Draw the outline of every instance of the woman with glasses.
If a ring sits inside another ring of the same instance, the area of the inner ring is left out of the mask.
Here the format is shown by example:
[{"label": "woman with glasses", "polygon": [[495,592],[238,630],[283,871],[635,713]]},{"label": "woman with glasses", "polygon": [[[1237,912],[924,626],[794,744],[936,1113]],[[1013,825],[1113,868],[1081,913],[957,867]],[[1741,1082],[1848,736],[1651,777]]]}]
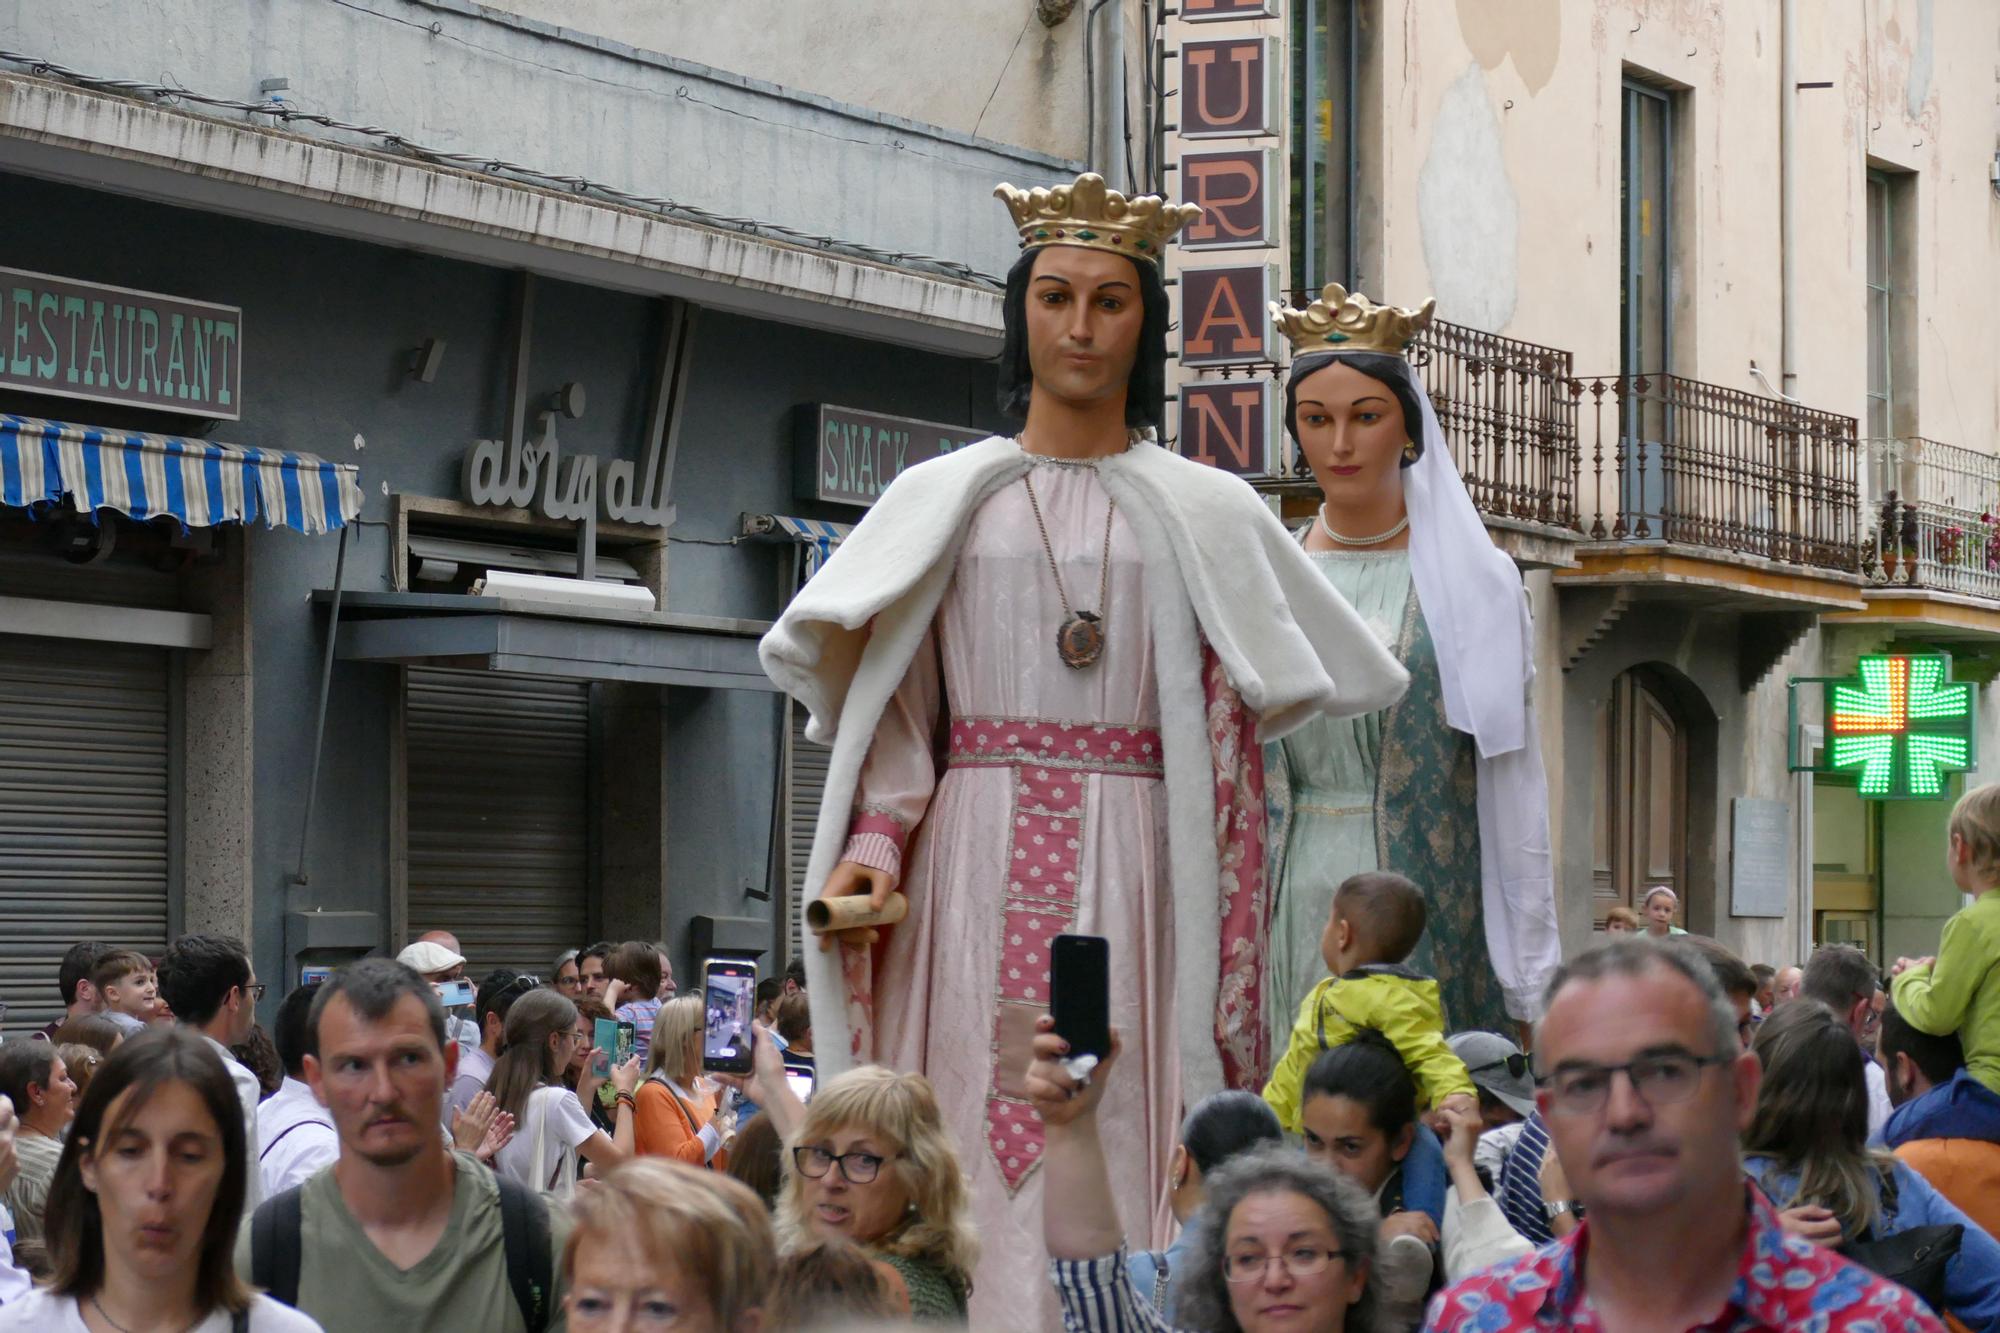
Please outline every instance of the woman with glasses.
[{"label": "woman with glasses", "polygon": [[[508,1012],[501,1051],[487,1086],[501,1110],[515,1117],[516,1134],[494,1159],[495,1167],[532,1188],[566,1198],[573,1192],[581,1157],[603,1174],[634,1154],[633,1091],[640,1076],[636,1057],[602,1073],[591,1063],[574,1093],[561,1079],[581,1047],[588,1049],[588,1041],[579,1029],[576,1006],[556,991],[538,988],[517,999]],[[616,1090],[614,1134],[607,1135],[593,1123],[583,1107],[607,1076]]]},{"label": "woman with glasses", "polygon": [[646,1080],[638,1088],[635,1130],[637,1150],[641,1155],[669,1157],[693,1166],[709,1165],[721,1169],[728,1165],[727,1147],[733,1125],[721,1113],[718,1097],[702,1085],[702,1045],[705,1015],[704,998],[694,993],[656,1007]]},{"label": "woman with glasses", "polygon": [[1119,1042],[1114,1032],[1112,1054],[1078,1079],[1064,1064],[1068,1049],[1045,1017],[1038,1021],[1034,1064],[1026,1071],[1025,1092],[1046,1126],[1044,1176],[1044,1237],[1067,1328],[1074,1333],[1161,1333],[1181,1329],[1220,1333],[1339,1333],[1377,1328],[1371,1271],[1378,1227],[1367,1196],[1353,1181],[1285,1147],[1251,1148],[1222,1167],[1206,1182],[1206,1202],[1196,1218],[1192,1253],[1174,1284],[1176,1323],[1170,1323],[1131,1283],[1097,1113],[1108,1080],[1115,1077]]},{"label": "woman with glasses", "polygon": [[[898,1073],[878,1066],[861,1066],[821,1086],[805,1110],[803,1122],[791,1137],[777,1214],[780,1241],[789,1251],[836,1239],[849,1241],[892,1270],[917,1322],[959,1324],[966,1319],[977,1248],[970,1221],[970,1196],[964,1172],[942,1121],[933,1087],[922,1075]],[[766,1048],[769,1040],[760,1033],[759,1048]]]},{"label": "woman with glasses", "polygon": [[550,981],[551,987],[572,1000],[578,998],[582,992],[582,988],[578,962],[580,949],[573,948],[564,951],[556,960]]},{"label": "woman with glasses", "polygon": [[[1830,1211],[1839,1224],[1839,1235],[1824,1243],[1846,1246],[1883,1242],[1914,1228],[1957,1225],[1964,1228],[1955,1254],[1929,1293],[1911,1284],[1941,1315],[1950,1314],[1969,1330],[2000,1330],[2000,1244],[1942,1195],[1918,1172],[1867,1142],[1868,1097],[1860,1049],[1843,1020],[1818,1003],[1784,1004],[1758,1027],[1753,1047],[1764,1068],[1753,1119],[1744,1136],[1745,1168],[1779,1209],[1818,1205]],[[1877,1268],[1882,1275],[1911,1282],[1911,1277]],[[1863,1254],[1844,1250],[1850,1257],[1874,1267]]]}]

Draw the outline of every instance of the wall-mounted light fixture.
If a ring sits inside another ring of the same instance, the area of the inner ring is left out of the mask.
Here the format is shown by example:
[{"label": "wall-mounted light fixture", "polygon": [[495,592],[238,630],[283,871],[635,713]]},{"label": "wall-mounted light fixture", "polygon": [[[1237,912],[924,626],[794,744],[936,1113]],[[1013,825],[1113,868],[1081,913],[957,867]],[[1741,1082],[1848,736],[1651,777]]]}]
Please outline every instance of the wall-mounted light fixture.
[{"label": "wall-mounted light fixture", "polygon": [[409,372],[421,382],[426,384],[433,383],[440,368],[447,343],[444,338],[430,337],[410,353]]}]

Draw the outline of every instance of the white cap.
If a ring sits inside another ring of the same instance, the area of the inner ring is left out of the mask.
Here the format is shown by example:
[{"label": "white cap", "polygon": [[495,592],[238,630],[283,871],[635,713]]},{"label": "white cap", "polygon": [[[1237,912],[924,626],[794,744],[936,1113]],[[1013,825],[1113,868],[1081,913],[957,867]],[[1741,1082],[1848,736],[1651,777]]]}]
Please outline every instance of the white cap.
[{"label": "white cap", "polygon": [[434,941],[419,941],[408,946],[397,956],[397,961],[424,975],[444,971],[463,964],[465,960],[462,956]]}]

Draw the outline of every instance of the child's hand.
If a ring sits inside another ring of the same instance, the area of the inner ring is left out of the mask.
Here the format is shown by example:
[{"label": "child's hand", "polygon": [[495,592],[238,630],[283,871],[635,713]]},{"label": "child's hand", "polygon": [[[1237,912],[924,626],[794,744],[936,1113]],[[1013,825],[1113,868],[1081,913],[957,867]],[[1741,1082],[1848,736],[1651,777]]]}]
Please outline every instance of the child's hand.
[{"label": "child's hand", "polygon": [[1898,957],[1890,972],[1892,978],[1913,967],[1930,967],[1935,966],[1935,956],[1926,956],[1920,958]]},{"label": "child's hand", "polygon": [[1447,1125],[1447,1133],[1443,1147],[1446,1159],[1471,1167],[1483,1123],[1481,1117],[1475,1112],[1469,1113],[1452,1103],[1462,1098],[1447,1098],[1442,1113]]},{"label": "child's hand", "polygon": [[1478,1100],[1474,1095],[1465,1093],[1455,1093],[1444,1098],[1441,1104],[1441,1109],[1446,1112],[1456,1112],[1471,1118],[1476,1125],[1481,1119]]}]

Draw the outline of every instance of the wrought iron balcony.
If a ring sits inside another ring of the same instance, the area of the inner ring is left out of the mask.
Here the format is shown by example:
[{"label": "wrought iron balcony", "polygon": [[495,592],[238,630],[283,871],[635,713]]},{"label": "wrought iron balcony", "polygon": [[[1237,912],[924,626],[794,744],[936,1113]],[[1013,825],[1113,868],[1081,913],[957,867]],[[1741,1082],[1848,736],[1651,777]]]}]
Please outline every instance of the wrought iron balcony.
[{"label": "wrought iron balcony", "polygon": [[1487,516],[1563,529],[1580,530],[1576,491],[1579,459],[1571,352],[1438,320],[1420,336],[1409,355],[1421,373],[1456,464],[1476,507]]},{"label": "wrought iron balcony", "polygon": [[1862,562],[1859,498],[1859,445],[1856,419],[1672,375],[1619,375],[1574,380],[1578,406],[1590,419],[1590,478],[1596,509],[1588,534],[1597,541],[1662,542],[1830,571],[1857,572]]},{"label": "wrought iron balcony", "polygon": [[1866,540],[1864,573],[1877,583],[1929,589],[2000,601],[2000,457],[1920,437],[1867,439],[1868,495],[1874,525]]}]

